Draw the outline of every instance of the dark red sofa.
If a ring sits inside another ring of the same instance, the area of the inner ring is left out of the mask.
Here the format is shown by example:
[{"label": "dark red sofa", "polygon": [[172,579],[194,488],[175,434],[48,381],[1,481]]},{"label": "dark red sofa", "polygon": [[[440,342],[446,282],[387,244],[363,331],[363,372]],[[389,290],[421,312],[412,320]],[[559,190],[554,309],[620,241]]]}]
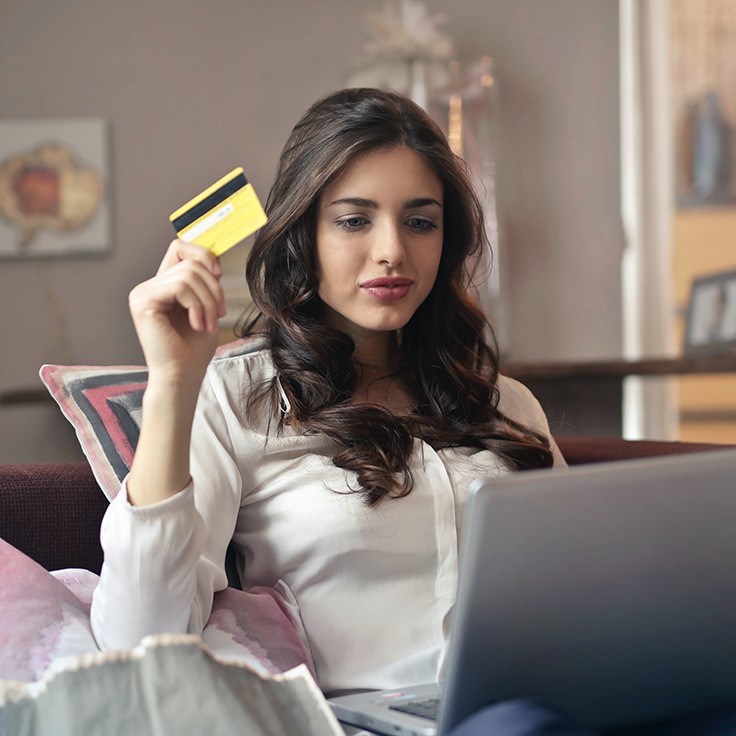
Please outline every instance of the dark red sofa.
[{"label": "dark red sofa", "polygon": [[[68,568],[83,568],[99,573],[102,562],[102,552],[98,541],[100,524],[107,503],[86,462],[55,464],[21,464],[0,466],[0,537],[27,554],[49,570]],[[556,439],[569,465],[623,460],[670,454],[702,451],[728,447],[714,444],[653,441],[629,441],[621,439],[561,436]]]}]

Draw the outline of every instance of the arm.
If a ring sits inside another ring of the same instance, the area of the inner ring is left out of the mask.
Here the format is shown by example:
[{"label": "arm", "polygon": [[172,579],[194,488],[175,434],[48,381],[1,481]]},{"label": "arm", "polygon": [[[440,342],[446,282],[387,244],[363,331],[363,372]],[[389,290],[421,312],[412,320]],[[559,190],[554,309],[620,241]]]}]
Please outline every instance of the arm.
[{"label": "arm", "polygon": [[105,515],[100,534],[105,559],[93,601],[91,614],[93,633],[102,648],[131,648],[147,635],[167,632],[200,634],[209,617],[215,592],[228,586],[224,563],[228,544],[233,535],[241,500],[242,480],[225,417],[210,378],[206,377],[203,383],[193,426],[190,459],[192,479],[182,491],[165,500],[143,506],[132,506],[127,497],[127,479]]},{"label": "arm", "polygon": [[200,386],[207,366],[217,346],[218,318],[225,315],[224,296],[219,280],[222,273],[217,259],[204,248],[177,240],[172,242],[155,277],[135,287],[130,294],[130,309],[149,372],[147,388],[144,395],[141,431],[127,486],[128,498],[135,505],[145,505],[165,500],[183,489],[189,482],[189,450],[192,423]]},{"label": "arm", "polygon": [[[224,300],[219,282],[220,270],[216,259],[201,247],[173,241],[155,278],[135,287],[130,296],[131,311],[149,370],[149,382],[144,396],[141,432],[130,474],[105,516],[101,535],[105,556],[100,583],[93,598],[92,615],[93,631],[102,647],[135,646],[143,635],[165,631],[200,631],[210,611],[213,591],[226,586],[221,558],[231,536],[239,500],[239,479],[229,444],[229,437],[213,397],[201,402],[202,429],[198,431],[197,452],[190,449],[194,414],[206,368],[216,347],[217,319],[224,311]],[[200,466],[202,453],[206,454],[205,472],[200,472],[199,502],[195,503],[194,485],[190,477],[190,457]],[[218,504],[218,515],[208,510]]]}]

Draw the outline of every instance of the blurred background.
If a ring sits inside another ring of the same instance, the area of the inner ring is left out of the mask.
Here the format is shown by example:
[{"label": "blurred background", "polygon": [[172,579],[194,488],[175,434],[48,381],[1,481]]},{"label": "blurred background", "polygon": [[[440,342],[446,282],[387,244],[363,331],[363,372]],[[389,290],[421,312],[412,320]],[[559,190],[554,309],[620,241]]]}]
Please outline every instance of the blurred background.
[{"label": "blurred background", "polygon": [[[491,56],[492,88],[484,120],[493,135],[487,195],[494,214],[497,271],[488,302],[497,314],[505,362],[527,363],[616,361],[679,355],[690,285],[697,274],[736,267],[736,217],[729,174],[709,178],[708,156],[701,160],[701,189],[694,190],[693,104],[714,91],[705,121],[716,119],[717,143],[704,139],[719,161],[731,159],[728,119],[736,119],[736,4],[720,0],[428,0],[401,17],[399,4],[368,0],[218,0],[206,4],[189,0],[127,0],[122,4],[99,0],[4,0],[0,24],[0,160],[29,122],[63,126],[63,121],[96,121],[102,131],[105,162],[96,170],[104,186],[106,229],[96,250],[81,253],[72,246],[54,256],[20,245],[19,225],[5,210],[0,219],[0,375],[0,462],[38,462],[79,458],[75,437],[55,405],[40,399],[39,367],[44,363],[97,365],[136,364],[142,360],[127,309],[127,292],[153,273],[174,234],[167,215],[239,164],[265,203],[281,148],[294,122],[316,98],[374,73],[392,22],[426,23],[441,34],[422,73],[436,114],[449,105],[448,89],[467,86],[479,61]],[[631,432],[651,436],[687,436],[686,414],[705,416],[709,407],[681,408],[682,390],[672,378],[634,390]],[[242,277],[248,241],[224,256],[228,295],[234,314],[247,297]],[[734,424],[736,392],[730,382],[717,388],[718,438]],[[415,60],[398,52],[390,59],[397,67]],[[410,83],[397,72],[394,86]],[[727,375],[697,380],[730,381]],[[448,75],[431,76],[442,65]]]}]

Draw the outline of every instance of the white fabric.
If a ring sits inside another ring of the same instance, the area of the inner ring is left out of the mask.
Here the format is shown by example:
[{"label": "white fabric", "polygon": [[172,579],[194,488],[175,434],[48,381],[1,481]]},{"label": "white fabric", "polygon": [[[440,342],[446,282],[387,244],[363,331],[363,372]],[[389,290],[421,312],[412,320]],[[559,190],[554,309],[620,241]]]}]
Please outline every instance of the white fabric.
[{"label": "white fabric", "polygon": [[[223,560],[231,537],[244,555],[243,586],[274,585],[280,578],[291,588],[300,609],[317,669],[322,690],[393,687],[437,679],[457,583],[458,532],[469,481],[480,475],[507,474],[505,463],[489,451],[450,449],[438,451],[416,439],[412,467],[414,487],[408,497],[384,500],[377,508],[367,508],[359,495],[344,492],[357,485],[354,475],[332,465],[330,444],[322,435],[303,436],[288,428],[280,437],[269,431],[269,418],[244,423],[242,406],[251,387],[272,379],[275,370],[266,349],[248,355],[217,359],[211,365],[201,391],[192,437],[191,465],[192,483],[174,497],[147,507],[132,507],[123,488],[105,514],[101,536],[106,558],[92,605],[93,632],[103,648],[130,648],[145,635],[162,632],[200,632],[209,615],[214,592],[227,586]],[[509,378],[499,380],[502,412],[548,435],[547,418],[527,388]],[[555,446],[556,464],[565,463]]]}]

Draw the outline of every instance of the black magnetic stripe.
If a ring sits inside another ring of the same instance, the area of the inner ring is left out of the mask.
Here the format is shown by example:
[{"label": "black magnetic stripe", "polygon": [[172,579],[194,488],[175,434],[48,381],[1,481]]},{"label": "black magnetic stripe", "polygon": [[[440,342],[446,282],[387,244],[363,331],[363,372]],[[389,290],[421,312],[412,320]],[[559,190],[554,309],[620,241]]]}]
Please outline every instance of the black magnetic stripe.
[{"label": "black magnetic stripe", "polygon": [[247,180],[244,174],[239,174],[185,213],[172,221],[175,231],[179,232],[214,208],[223,201],[243,187],[247,185]]}]

